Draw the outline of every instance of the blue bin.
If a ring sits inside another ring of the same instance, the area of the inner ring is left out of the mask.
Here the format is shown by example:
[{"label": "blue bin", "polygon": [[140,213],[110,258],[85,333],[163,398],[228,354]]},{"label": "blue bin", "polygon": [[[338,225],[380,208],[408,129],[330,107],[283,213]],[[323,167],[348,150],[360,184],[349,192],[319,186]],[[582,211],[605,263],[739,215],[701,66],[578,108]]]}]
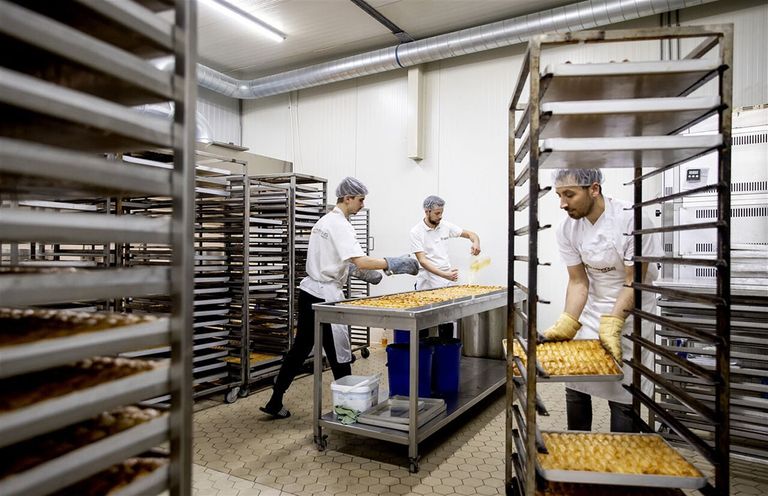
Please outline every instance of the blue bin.
[{"label": "blue bin", "polygon": [[432,378],[432,389],[435,397],[443,397],[452,395],[457,393],[459,388],[461,352],[462,344],[459,339],[451,338],[427,338],[423,343],[434,347]]},{"label": "blue bin", "polygon": [[[409,344],[410,336],[410,331],[406,330],[402,330],[394,329],[394,344]],[[429,329],[424,329],[419,331],[419,338],[426,338],[428,334]]]},{"label": "blue bin", "polygon": [[[410,391],[409,386],[409,356],[410,348],[409,344],[399,343],[388,345],[386,349],[389,384],[389,396],[399,395],[408,396]],[[428,345],[420,345],[419,352],[418,396],[423,397],[429,397],[431,390],[432,360],[434,348]]]}]

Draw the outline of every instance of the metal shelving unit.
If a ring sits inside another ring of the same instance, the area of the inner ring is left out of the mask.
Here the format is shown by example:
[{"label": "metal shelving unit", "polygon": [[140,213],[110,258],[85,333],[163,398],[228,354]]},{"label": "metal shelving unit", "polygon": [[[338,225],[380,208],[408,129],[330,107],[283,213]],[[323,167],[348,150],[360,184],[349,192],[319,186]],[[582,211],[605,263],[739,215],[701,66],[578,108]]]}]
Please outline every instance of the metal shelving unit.
[{"label": "metal shelving unit", "polygon": [[[313,413],[314,438],[317,448],[322,452],[327,446],[327,436],[323,434],[323,429],[344,431],[365,437],[380,439],[408,446],[409,472],[414,473],[419,471],[418,445],[480,401],[504,385],[506,379],[504,363],[500,360],[470,357],[461,357],[459,389],[455,396],[446,399],[446,410],[421,426],[418,417],[418,391],[419,330],[435,326],[441,323],[492,310],[508,304],[517,304],[526,298],[522,292],[516,289],[508,297],[507,290],[498,290],[479,295],[461,298],[412,309],[397,309],[340,305],[339,302],[314,304],[315,318],[314,343],[314,390]],[[319,351],[322,346],[321,323],[395,328],[410,331],[409,378],[409,410],[417,414],[409,416],[407,429],[401,430],[359,423],[346,425],[337,420],[333,412],[323,413],[322,360]]]},{"label": "metal shelving unit", "polygon": [[[530,40],[510,107],[509,140],[509,287],[518,287],[528,295],[527,308],[513,312],[521,319],[522,326],[509,319],[507,340],[519,338],[528,356],[524,366],[509,348],[507,358],[507,420],[506,489],[514,494],[533,495],[548,483],[537,466],[537,453],[547,453],[537,425],[537,415],[547,411],[536,395],[538,376],[536,359],[537,305],[549,303],[540,296],[537,267],[545,265],[538,257],[538,233],[552,226],[539,223],[538,200],[553,188],[539,185],[539,169],[592,166],[633,168],[635,228],[634,232],[635,262],[704,266],[716,271],[717,284],[708,295],[642,283],[640,263],[635,263],[635,300],[632,356],[624,360],[632,372],[632,384],[624,387],[633,395],[633,410],[647,433],[653,431],[640,417],[642,405],[682,443],[702,454],[714,466],[715,480],[700,489],[703,494],[728,494],[730,411],[729,407],[731,338],[730,331],[730,141],[732,54],[732,29],[731,25],[618,31],[600,31],[542,35]],[[661,228],[642,228],[642,208],[671,201],[696,190],[643,202],[643,181],[709,153],[717,156],[717,212],[711,222],[666,225]],[[542,67],[543,48],[568,44],[663,40],[673,38],[700,42],[683,60],[615,63],[555,64]],[[642,235],[690,230],[713,230],[717,246],[715,256],[705,260],[680,257],[649,257],[642,254]],[[659,294],[705,305],[713,314],[713,325],[710,329],[643,312],[640,308],[642,293]],[[661,331],[672,330],[712,346],[716,365],[708,370],[666,348],[641,337],[642,321],[654,323]],[[673,363],[715,393],[708,404],[675,386],[672,381],[641,364],[641,348]],[[714,434],[708,439],[677,420],[664,403],[642,393],[640,379],[648,379],[683,408],[705,417]],[[717,132],[707,136],[686,136],[680,133],[711,115],[718,116]],[[710,81],[717,88],[715,97],[696,97],[691,94]],[[527,210],[527,225],[517,225],[516,213]],[[527,105],[519,104],[526,87],[529,95]],[[512,374],[515,364],[523,372],[519,378]],[[527,186],[527,194],[517,197],[517,189]],[[528,246],[528,253],[516,253],[520,246]],[[518,263],[527,263],[527,270],[519,271]],[[521,273],[528,278],[523,284],[516,276]],[[653,494],[653,488],[644,488],[644,494]],[[643,167],[654,170],[643,174]]]},{"label": "metal shelving unit", "polygon": [[[233,246],[233,260],[239,272],[233,281],[232,334],[230,357],[232,373],[242,381],[240,396],[247,395],[250,383],[276,375],[282,362],[282,356],[291,346],[296,323],[298,286],[305,274],[306,256],[311,228],[325,213],[326,195],[326,179],[300,174],[272,174],[256,176],[231,176],[232,216],[240,218],[241,233]],[[227,400],[237,399],[233,396]]]},{"label": "metal shelving unit", "polygon": [[[350,222],[353,226],[355,230],[357,240],[367,256],[373,248],[372,242],[373,238],[370,235],[370,209],[364,208],[354,215],[350,217]],[[354,326],[349,326],[350,340],[353,352],[359,350],[363,358],[368,358],[370,354],[369,348],[371,344],[370,339],[370,327]],[[370,283],[349,276],[345,290],[346,298],[350,299],[370,296]]]},{"label": "metal shelving unit", "polygon": [[[174,495],[191,493],[192,452],[191,447],[191,340],[184,331],[192,324],[192,289],[193,166],[196,89],[196,3],[191,1],[57,2],[20,3],[3,0],[0,4],[3,19],[0,29],[7,43],[0,79],[0,301],[7,307],[23,308],[168,293],[173,303],[169,317],[156,320],[149,325],[101,331],[0,347],[0,382],[19,385],[43,376],[47,384],[62,386],[60,376],[47,376],[55,366],[138,348],[161,345],[171,347],[170,356],[165,365],[56,396],[4,408],[0,413],[2,447],[47,433],[115,407],[165,393],[171,398],[170,413],[158,421],[142,425],[1,481],[3,495],[42,495],[61,489],[121,461],[166,443],[170,446],[170,465],[150,475],[152,484],[139,480],[123,490],[154,494],[167,490]],[[91,209],[77,199],[159,194],[172,197],[173,216],[167,219],[121,218],[105,214],[113,207],[105,202]],[[114,243],[165,243],[172,247],[174,257],[170,267],[113,267],[106,250]],[[159,147],[172,148],[175,157],[169,170],[154,170],[138,164],[124,167],[104,155]],[[159,119],[134,110],[133,105],[174,100],[177,109],[174,120]],[[167,54],[176,58],[174,74],[156,69],[148,59]],[[168,21],[156,11],[176,9]],[[89,253],[80,253],[73,245],[89,247]]]},{"label": "metal shelving unit", "polygon": [[[194,249],[194,323],[191,331],[193,340],[193,397],[198,398],[239,387],[239,382],[231,381],[228,369],[229,317],[232,298],[230,284],[232,270],[229,255],[233,234],[238,228],[238,219],[230,216],[228,212],[230,195],[229,170],[215,167],[238,161],[199,150],[196,153],[196,167]],[[170,244],[127,244],[118,248],[123,266],[171,265],[172,255]],[[133,216],[163,219],[171,214],[171,197],[154,197],[122,198],[117,203],[117,213],[129,218]],[[124,300],[122,308],[131,312],[148,313],[167,313],[171,305],[170,298],[153,296]],[[171,150],[156,150],[149,152],[122,156],[123,163],[167,168],[174,158]],[[167,358],[171,348],[166,346],[125,353],[128,357]],[[169,396],[155,398],[153,402],[167,402]]]}]

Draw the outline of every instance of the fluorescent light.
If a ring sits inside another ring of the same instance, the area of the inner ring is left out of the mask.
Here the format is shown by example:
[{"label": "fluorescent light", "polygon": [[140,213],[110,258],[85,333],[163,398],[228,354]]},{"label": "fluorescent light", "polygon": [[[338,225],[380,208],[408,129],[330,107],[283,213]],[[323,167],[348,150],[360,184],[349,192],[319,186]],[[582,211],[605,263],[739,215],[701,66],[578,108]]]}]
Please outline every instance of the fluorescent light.
[{"label": "fluorescent light", "polygon": [[282,42],[287,38],[286,34],[282,32],[265,22],[240,8],[226,0],[199,0],[203,3],[212,7],[218,11],[242,21],[244,20],[249,21],[248,25],[255,28],[258,33],[276,42]]}]

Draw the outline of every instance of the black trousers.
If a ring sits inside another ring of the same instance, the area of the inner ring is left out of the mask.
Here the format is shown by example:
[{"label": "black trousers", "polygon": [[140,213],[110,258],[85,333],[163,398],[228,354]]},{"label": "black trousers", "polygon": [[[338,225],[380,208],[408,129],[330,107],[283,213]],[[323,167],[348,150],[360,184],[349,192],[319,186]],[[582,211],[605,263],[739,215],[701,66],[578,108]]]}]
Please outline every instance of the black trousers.
[{"label": "black trousers", "polygon": [[[590,395],[566,387],[566,409],[568,430],[592,431],[592,399]],[[611,432],[640,432],[639,428],[633,420],[632,409],[632,405],[609,401],[610,415],[610,428]]]},{"label": "black trousers", "polygon": [[[314,312],[311,305],[325,301],[299,289],[298,300],[298,315],[297,330],[292,347],[285,356],[274,385],[274,393],[281,396],[285,393],[311,353],[314,345]],[[338,363],[332,332],[330,324],[322,324],[322,342],[325,353],[332,370],[335,379],[351,375],[351,363]]]}]

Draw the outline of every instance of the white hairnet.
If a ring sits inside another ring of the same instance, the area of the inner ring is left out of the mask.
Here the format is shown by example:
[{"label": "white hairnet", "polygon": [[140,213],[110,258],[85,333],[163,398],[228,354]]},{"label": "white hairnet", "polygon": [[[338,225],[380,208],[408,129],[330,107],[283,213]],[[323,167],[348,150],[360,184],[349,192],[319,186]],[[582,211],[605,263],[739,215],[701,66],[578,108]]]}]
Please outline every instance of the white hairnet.
[{"label": "white hairnet", "polygon": [[424,200],[423,205],[424,210],[430,210],[436,208],[440,208],[444,207],[445,203],[443,199],[438,196],[434,195],[430,195]]},{"label": "white hairnet", "polygon": [[594,183],[602,184],[603,180],[603,176],[600,169],[560,169],[554,171],[552,175],[553,182],[556,187],[565,186],[579,186],[586,187],[590,186]]},{"label": "white hairnet", "polygon": [[336,189],[336,198],[342,198],[345,196],[364,196],[368,194],[368,190],[364,184],[354,177],[345,177],[339,184]]}]

